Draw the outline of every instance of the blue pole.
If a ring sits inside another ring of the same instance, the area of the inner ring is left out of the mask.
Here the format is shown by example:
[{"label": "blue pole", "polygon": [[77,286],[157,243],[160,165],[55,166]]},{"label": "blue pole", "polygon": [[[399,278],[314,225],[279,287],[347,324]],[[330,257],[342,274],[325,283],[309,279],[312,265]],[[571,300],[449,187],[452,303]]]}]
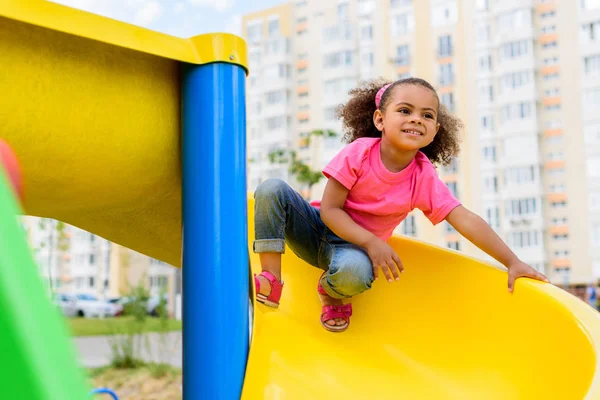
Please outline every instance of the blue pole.
[{"label": "blue pole", "polygon": [[199,66],[184,64],[182,71],[183,241],[183,354],[184,398],[188,400],[205,399],[237,399],[241,397],[249,344],[248,284],[246,157],[245,71],[241,66],[224,63],[213,63]]}]

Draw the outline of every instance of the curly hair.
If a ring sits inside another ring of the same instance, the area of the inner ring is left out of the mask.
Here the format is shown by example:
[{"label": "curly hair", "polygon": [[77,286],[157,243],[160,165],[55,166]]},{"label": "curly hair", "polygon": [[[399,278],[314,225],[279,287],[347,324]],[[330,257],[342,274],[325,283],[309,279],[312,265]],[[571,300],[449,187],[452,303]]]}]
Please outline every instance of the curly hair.
[{"label": "curly hair", "polygon": [[432,91],[438,100],[437,122],[441,125],[433,141],[428,145],[420,150],[426,155],[433,164],[449,165],[453,157],[459,154],[460,130],[463,126],[462,122],[450,113],[448,109],[441,103],[435,89],[425,80],[418,78],[407,78],[392,82],[380,78],[364,82],[361,86],[349,91],[351,97],[347,103],[339,106],[337,110],[337,115],[342,121],[344,133],[343,141],[350,143],[357,139],[364,137],[382,137],[382,132],[377,129],[373,121],[373,116],[377,108],[375,104],[375,97],[380,88],[387,84],[392,83],[382,96],[379,109],[384,110],[390,99],[390,94],[393,88],[400,85],[419,85]]}]

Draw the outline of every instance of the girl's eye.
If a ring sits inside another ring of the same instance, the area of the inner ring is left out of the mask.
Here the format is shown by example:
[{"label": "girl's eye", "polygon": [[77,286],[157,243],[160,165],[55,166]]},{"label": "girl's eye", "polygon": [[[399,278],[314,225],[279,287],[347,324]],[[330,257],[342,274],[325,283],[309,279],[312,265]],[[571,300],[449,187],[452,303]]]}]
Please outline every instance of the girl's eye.
[{"label": "girl's eye", "polygon": [[433,115],[428,113],[424,115],[426,116],[424,117],[429,118],[433,118]]},{"label": "girl's eye", "polygon": [[399,110],[401,113],[409,114],[410,112],[407,108],[403,108]]}]

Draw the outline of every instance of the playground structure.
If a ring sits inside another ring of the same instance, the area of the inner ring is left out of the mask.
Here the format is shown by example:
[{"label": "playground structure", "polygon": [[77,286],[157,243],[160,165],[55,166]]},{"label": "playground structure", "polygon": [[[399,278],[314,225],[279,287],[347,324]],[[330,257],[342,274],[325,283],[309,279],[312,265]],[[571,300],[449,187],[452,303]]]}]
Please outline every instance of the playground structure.
[{"label": "playground structure", "polygon": [[401,256],[406,270],[400,283],[377,282],[369,292],[354,299],[352,323],[347,333],[333,334],[321,329],[316,284],[320,272],[304,264],[289,251],[283,258],[285,286],[279,310],[253,304],[252,337],[248,337],[249,262],[254,273],[259,270],[258,256],[251,253],[253,202],[247,199],[245,175],[245,101],[246,45],[241,39],[229,34],[212,34],[182,40],[42,0],[7,0],[0,4],[0,59],[4,68],[0,80],[0,138],[6,140],[17,155],[22,175],[22,210],[4,174],[0,174],[0,323],[4,373],[0,377],[0,399],[86,399],[89,392],[60,316],[48,300],[15,216],[20,213],[58,219],[184,269],[184,399],[427,398],[448,399],[600,399],[600,315],[578,299],[551,285],[520,278],[512,295],[506,291],[506,272],[464,255],[405,238],[393,237],[389,242]]}]

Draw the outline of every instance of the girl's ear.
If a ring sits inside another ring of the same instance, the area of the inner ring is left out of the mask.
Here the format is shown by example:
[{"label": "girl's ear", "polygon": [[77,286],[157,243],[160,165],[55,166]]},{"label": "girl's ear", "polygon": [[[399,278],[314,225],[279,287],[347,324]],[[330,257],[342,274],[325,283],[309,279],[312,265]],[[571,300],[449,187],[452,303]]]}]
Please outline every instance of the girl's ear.
[{"label": "girl's ear", "polygon": [[384,127],[383,122],[383,115],[382,113],[378,108],[374,113],[373,117],[373,121],[377,129],[381,132],[382,132]]},{"label": "girl's ear", "polygon": [[438,133],[441,126],[440,123],[437,123],[436,130],[436,135]]}]

